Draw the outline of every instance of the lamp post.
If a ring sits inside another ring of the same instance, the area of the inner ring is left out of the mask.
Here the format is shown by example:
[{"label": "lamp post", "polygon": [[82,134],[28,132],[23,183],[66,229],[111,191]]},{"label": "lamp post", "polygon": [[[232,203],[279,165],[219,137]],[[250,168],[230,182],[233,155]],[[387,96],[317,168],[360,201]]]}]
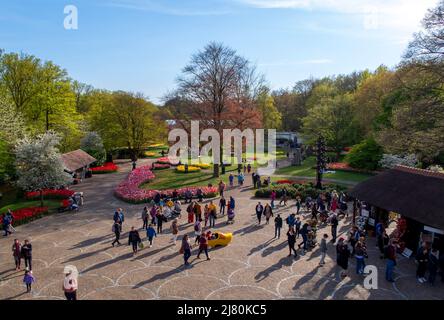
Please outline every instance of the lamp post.
[{"label": "lamp post", "polygon": [[316,179],[317,177],[316,188],[318,189],[322,189],[322,179],[323,171],[324,171],[326,167],[325,150],[326,152],[325,145],[325,141],[322,135],[319,135],[316,145],[316,156],[317,160],[316,171]]}]

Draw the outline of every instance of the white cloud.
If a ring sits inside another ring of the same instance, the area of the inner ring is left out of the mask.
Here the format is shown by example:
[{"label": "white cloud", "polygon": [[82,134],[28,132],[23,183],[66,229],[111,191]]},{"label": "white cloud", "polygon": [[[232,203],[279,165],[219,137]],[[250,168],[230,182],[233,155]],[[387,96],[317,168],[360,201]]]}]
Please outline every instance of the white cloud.
[{"label": "white cloud", "polygon": [[372,29],[387,28],[411,33],[417,29],[428,8],[436,6],[438,0],[235,0],[245,5],[258,8],[269,9],[295,9],[328,12],[332,12],[345,14],[358,15],[363,18],[363,27],[366,29]]}]

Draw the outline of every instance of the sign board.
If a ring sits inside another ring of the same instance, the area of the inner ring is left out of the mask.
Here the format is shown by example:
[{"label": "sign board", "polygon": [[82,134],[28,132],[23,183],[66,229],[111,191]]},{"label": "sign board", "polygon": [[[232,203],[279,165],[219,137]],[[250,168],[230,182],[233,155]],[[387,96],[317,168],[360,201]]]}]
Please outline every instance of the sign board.
[{"label": "sign board", "polygon": [[368,224],[371,226],[375,226],[375,219],[371,218],[368,219]]},{"label": "sign board", "polygon": [[361,214],[362,217],[369,217],[369,211],[365,209],[362,209]]}]

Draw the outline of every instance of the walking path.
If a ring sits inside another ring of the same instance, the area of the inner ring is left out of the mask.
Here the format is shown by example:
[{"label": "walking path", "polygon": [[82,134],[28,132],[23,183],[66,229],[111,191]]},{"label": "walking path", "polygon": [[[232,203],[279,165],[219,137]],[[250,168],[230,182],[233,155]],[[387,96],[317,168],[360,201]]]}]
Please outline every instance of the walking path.
[{"label": "walking path", "polygon": [[[384,262],[380,259],[373,240],[369,240],[369,258],[367,263],[377,265],[379,272],[379,290],[366,290],[363,285],[363,278],[354,274],[354,259],[350,260],[349,277],[341,280],[335,262],[335,248],[330,244],[325,267],[318,267],[319,255],[318,248],[297,259],[289,257],[284,225],[282,239],[274,239],[274,224],[257,226],[254,211],[257,200],[252,198],[250,177],[245,188],[229,190],[228,194],[236,198],[236,222],[232,225],[226,225],[225,219],[217,219],[216,230],[234,233],[233,243],[228,246],[210,250],[211,261],[195,260],[196,253],[194,248],[190,267],[183,267],[182,255],[178,254],[179,242],[176,246],[171,243],[170,221],[164,226],[165,232],[157,238],[152,248],[146,247],[133,258],[131,248],[127,246],[127,233],[132,225],[140,228],[143,224],[139,216],[144,205],[129,205],[113,197],[113,189],[130,171],[130,163],[124,163],[119,173],[95,176],[74,188],[85,193],[85,204],[78,213],[55,214],[19,227],[14,235],[0,240],[0,299],[64,299],[62,290],[63,268],[67,264],[75,265],[80,272],[78,298],[83,299],[444,299],[444,285],[438,281],[435,287],[415,281],[415,263],[400,256],[396,273],[396,282],[392,284],[384,281]],[[30,239],[33,245],[33,270],[36,280],[31,294],[26,294],[22,280],[24,272],[15,272],[13,260],[10,250],[14,236],[21,240]],[[113,235],[111,231],[113,211],[121,206],[126,214],[122,237],[122,246],[112,247]],[[180,222],[180,236],[185,233],[194,234],[192,226],[186,223],[186,218],[184,214]],[[289,202],[289,206],[276,209],[285,218],[294,208],[294,202]],[[347,232],[350,220],[340,221],[339,232]],[[326,228],[318,230],[318,237],[330,230]],[[152,160],[145,160],[140,162],[148,163]]]}]

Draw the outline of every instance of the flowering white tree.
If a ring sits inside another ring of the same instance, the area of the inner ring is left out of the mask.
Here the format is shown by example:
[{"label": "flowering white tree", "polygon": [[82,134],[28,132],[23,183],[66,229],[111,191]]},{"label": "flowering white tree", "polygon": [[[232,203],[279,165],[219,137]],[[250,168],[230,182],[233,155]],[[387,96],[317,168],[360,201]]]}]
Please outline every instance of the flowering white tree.
[{"label": "flowering white tree", "polygon": [[25,138],[18,141],[15,148],[15,157],[16,155],[15,165],[18,176],[17,185],[25,191],[40,191],[41,206],[43,206],[43,200],[42,189],[55,188],[68,184],[70,181],[70,175],[64,171],[64,166],[61,159],[61,155],[57,147],[61,139],[56,133],[49,131],[44,134],[39,135],[35,139]]},{"label": "flowering white tree", "polygon": [[379,163],[382,168],[386,168],[390,169],[393,168],[398,165],[402,165],[412,167],[416,167],[418,164],[418,160],[416,156],[417,155],[412,154],[406,155],[405,156],[389,154],[384,154],[382,158]]},{"label": "flowering white tree", "polygon": [[92,132],[88,132],[81,140],[81,149],[97,159],[96,164],[101,166],[104,162],[106,158],[106,153],[102,139],[98,133],[93,131]]}]

